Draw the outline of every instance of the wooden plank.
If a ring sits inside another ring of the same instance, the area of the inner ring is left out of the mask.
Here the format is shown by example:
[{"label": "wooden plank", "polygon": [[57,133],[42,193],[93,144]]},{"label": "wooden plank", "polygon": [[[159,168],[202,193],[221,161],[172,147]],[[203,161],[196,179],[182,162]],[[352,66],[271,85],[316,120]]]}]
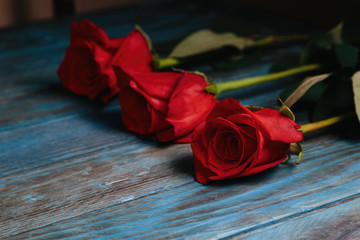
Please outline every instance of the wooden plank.
[{"label": "wooden plank", "polygon": [[[37,124],[6,131],[0,133],[0,142],[3,148],[0,154],[2,172],[1,176],[7,175],[24,170],[28,169],[73,157],[73,155],[79,155],[108,147],[118,143],[124,145],[138,143],[136,136],[130,133],[124,133],[124,128],[121,121],[119,108],[115,110],[109,110],[99,113],[95,113],[87,115],[68,115],[43,122],[44,118]],[[137,145],[141,147],[141,143]],[[72,131],[65,131],[68,129]]]},{"label": "wooden plank", "polygon": [[[70,23],[80,18],[67,18],[61,22],[50,22],[4,32],[0,36],[0,85],[0,148],[0,237],[17,239],[30,238],[38,239],[73,238],[86,239],[100,237],[109,238],[162,239],[207,239],[251,237],[260,239],[266,232],[275,233],[278,226],[284,232],[287,226],[295,228],[296,224],[307,226],[313,221],[323,218],[324,214],[336,216],[344,205],[345,212],[340,216],[349,217],[356,223],[344,229],[354,229],[359,218],[353,213],[358,209],[359,183],[359,144],[358,131],[349,128],[337,133],[311,135],[307,137],[304,146],[306,153],[301,166],[283,165],[254,177],[213,183],[208,186],[203,186],[194,181],[194,170],[191,150],[189,144],[162,144],[142,139],[128,132],[121,123],[120,109],[116,100],[105,108],[82,97],[75,96],[62,89],[55,72],[67,46]],[[267,20],[262,32],[274,32],[299,31],[292,23],[274,18],[268,22],[267,15],[256,14],[247,7],[232,1],[211,2],[205,9],[200,3],[184,3],[180,1],[160,1],[160,4],[143,4],[98,15],[83,15],[101,26],[112,36],[121,36],[132,30],[135,21],[145,28],[155,43],[175,39],[210,24],[220,14],[238,9],[256,25]],[[268,72],[269,63],[290,53],[299,52],[299,46],[267,51],[268,55],[252,68],[227,72],[217,72],[205,64],[199,67],[219,81],[224,81]],[[224,96],[241,97],[244,104],[274,105],[280,89],[295,79],[286,79],[276,83],[240,90]],[[318,231],[340,223],[341,218],[329,223],[325,217]],[[328,237],[339,236],[334,232],[329,231]],[[308,230],[309,238],[317,233]],[[357,236],[358,232],[354,230],[350,236]],[[28,36],[27,41],[23,42],[23,36]]]},{"label": "wooden plank", "polygon": [[[147,147],[145,151],[141,151],[141,144],[127,143],[113,146],[107,145],[106,149],[99,150],[95,149],[90,153],[83,152],[80,156],[67,160],[46,165],[35,170],[13,174],[2,179],[1,185],[6,187],[15,186],[7,191],[1,193],[1,200],[0,204],[2,211],[1,218],[1,234],[7,235],[19,231],[23,231],[66,218],[74,214],[81,214],[96,209],[148,195],[181,184],[187,176],[179,176],[178,180],[171,178],[178,170],[171,168],[164,169],[163,163],[172,157],[182,158],[183,152],[189,152],[188,145],[177,145],[161,148],[150,149],[148,144],[142,144]],[[25,216],[35,221],[23,221]],[[7,226],[13,226],[9,230]],[[183,151],[184,147],[188,151]]]},{"label": "wooden plank", "polygon": [[[69,39],[69,33],[72,22],[87,19],[91,20],[105,30],[110,37],[121,37],[126,35],[134,28],[134,24],[139,24],[146,30],[153,32],[151,37],[154,42],[172,40],[183,36],[188,33],[204,27],[208,27],[216,15],[220,14],[220,12],[211,13],[204,11],[198,11],[198,13],[189,15],[185,13],[187,8],[184,4],[156,4],[144,3],[144,4],[123,8],[115,9],[109,12],[98,14],[88,14],[64,18],[57,21],[49,21],[1,31],[0,40],[0,56],[10,54],[10,55],[28,53],[36,53],[37,50],[62,47],[64,49],[68,45]],[[201,9],[201,5],[194,5],[194,11]],[[156,12],[162,17],[154,18],[154,12]]]},{"label": "wooden plank", "polygon": [[262,228],[250,233],[246,234],[237,235],[229,239],[265,239],[270,236],[274,239],[360,239],[360,199],[359,194],[357,194],[332,205],[317,209],[306,214],[295,216],[287,221],[272,225],[269,227]]},{"label": "wooden plank", "polygon": [[[334,139],[324,137],[323,139],[313,138],[304,147],[309,152],[300,166],[284,165],[260,175],[239,180],[225,181],[206,186],[193,182],[191,153],[188,145],[172,145],[131,152],[127,149],[125,157],[120,154],[125,151],[121,147],[67,160],[68,164],[61,162],[46,165],[39,172],[13,174],[7,177],[6,183],[14,187],[2,194],[1,208],[5,210],[1,217],[2,226],[12,226],[11,230],[5,227],[1,230],[2,236],[8,236],[24,231],[32,230],[17,236],[20,238],[39,235],[39,239],[54,238],[62,236],[70,236],[88,239],[95,236],[132,237],[145,239],[161,237],[174,238],[185,236],[189,238],[221,238],[248,231],[254,227],[270,224],[274,221],[286,221],[290,216],[304,214],[312,210],[328,206],[360,193],[358,173],[360,168],[358,148],[360,144],[356,137]],[[325,150],[331,157],[322,154]]]}]

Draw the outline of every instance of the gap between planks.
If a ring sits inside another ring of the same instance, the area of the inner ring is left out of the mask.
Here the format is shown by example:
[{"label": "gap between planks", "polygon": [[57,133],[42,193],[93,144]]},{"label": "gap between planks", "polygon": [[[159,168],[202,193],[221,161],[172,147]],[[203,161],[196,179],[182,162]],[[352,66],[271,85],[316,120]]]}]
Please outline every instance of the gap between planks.
[{"label": "gap between planks", "polygon": [[341,204],[349,202],[354,200],[360,198],[360,193],[357,193],[334,201],[324,204],[302,212],[293,214],[280,219],[275,220],[265,223],[253,227],[239,232],[223,238],[218,239],[221,240],[233,240],[241,238],[244,235],[246,235],[254,231],[267,227],[281,223],[293,219],[305,217],[312,214],[337,206]]}]

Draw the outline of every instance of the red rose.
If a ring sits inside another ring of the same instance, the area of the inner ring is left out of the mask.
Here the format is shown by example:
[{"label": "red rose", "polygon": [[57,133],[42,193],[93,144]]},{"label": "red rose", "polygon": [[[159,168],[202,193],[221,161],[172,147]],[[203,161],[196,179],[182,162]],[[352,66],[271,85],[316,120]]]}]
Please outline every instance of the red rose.
[{"label": "red rose", "polygon": [[218,102],[208,117],[206,122],[201,125],[194,131],[193,138],[191,145],[193,151],[196,171],[196,180],[205,185],[208,179],[215,180],[233,178],[255,174],[277,165],[284,161],[287,157],[291,143],[301,141],[303,136],[301,131],[296,130],[301,127],[277,110],[266,108],[253,112],[241,105],[239,101],[231,98]]},{"label": "red rose", "polygon": [[[100,28],[88,20],[85,20],[78,23],[73,23],[70,35],[70,46],[66,49],[66,54],[58,69],[57,73],[64,87],[77,94],[88,96],[91,100],[97,98],[106,103],[119,92],[116,77],[113,68],[113,64],[121,65],[121,63],[125,61],[128,66],[132,66],[141,69],[147,69],[151,68],[152,61],[152,57],[146,40],[140,31],[135,30],[124,38],[117,38],[109,39],[105,32]],[[130,58],[123,60],[118,57],[122,55]],[[142,56],[143,61],[139,63],[135,61]],[[131,52],[134,48],[136,46],[135,52]]]},{"label": "red rose", "polygon": [[120,89],[119,96],[119,100],[122,110],[122,120],[129,130],[152,138],[161,141],[191,142],[191,133],[200,123],[204,121],[214,106],[216,102],[213,95],[208,93],[204,89],[208,84],[204,78],[197,74],[182,72],[145,72],[133,70],[129,68],[115,67]]},{"label": "red rose", "polygon": [[116,48],[120,46],[123,40],[122,38],[118,38],[110,40],[106,33],[99,27],[90,21],[88,20],[83,20],[79,22],[73,22],[72,25],[70,33],[70,45],[78,40],[91,41],[95,42],[96,44],[105,48],[108,48],[115,44],[114,48],[115,47]]},{"label": "red rose", "polygon": [[138,27],[130,33],[127,35],[120,49],[117,50],[114,56],[112,61],[112,65],[116,66],[120,66],[125,69],[129,69],[141,71],[146,72],[153,72],[153,58],[151,52],[152,47],[150,39],[144,31]]}]

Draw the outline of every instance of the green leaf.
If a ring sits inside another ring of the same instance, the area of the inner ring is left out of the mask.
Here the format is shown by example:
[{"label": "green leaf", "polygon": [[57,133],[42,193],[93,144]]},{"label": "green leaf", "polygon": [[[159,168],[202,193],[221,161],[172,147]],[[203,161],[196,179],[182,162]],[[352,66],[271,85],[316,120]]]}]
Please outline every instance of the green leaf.
[{"label": "green leaf", "polygon": [[[308,111],[311,111],[314,107],[314,106],[319,100],[326,89],[328,85],[323,82],[319,82],[309,88],[306,92],[292,107],[292,109],[300,109]],[[295,83],[284,89],[279,98],[286,99],[298,88],[300,84],[299,83]]]},{"label": "green leaf", "polygon": [[331,62],[335,60],[336,60],[335,54],[332,52],[333,48],[331,40],[328,35],[324,35],[320,36],[316,36],[311,39],[306,46],[303,51],[301,55],[301,61],[300,59],[301,64],[304,64],[318,62],[324,63]]},{"label": "green leaf", "polygon": [[337,26],[326,33],[318,34],[312,37],[312,38],[304,49],[301,55],[301,63],[304,64],[308,63],[321,62],[322,64],[329,63],[333,63],[336,58],[334,51],[334,44],[342,44],[343,42],[342,38],[343,24],[341,23],[337,25]]},{"label": "green leaf", "polygon": [[261,57],[261,51],[255,51],[250,53],[246,53],[229,58],[225,60],[221,60],[215,61],[212,63],[217,70],[232,70],[246,67],[251,65],[257,62]]},{"label": "green leaf", "polygon": [[251,39],[237,36],[233,33],[216,33],[208,29],[204,29],[196,32],[190,35],[178,44],[170,54],[169,57],[182,58],[191,56],[201,54],[222,48],[226,46],[231,46],[236,48],[239,50],[243,50],[254,45],[254,41]]},{"label": "green leaf", "polygon": [[327,87],[327,84],[320,82],[310,88],[302,98],[306,101],[309,102],[317,102],[320,98],[321,96],[325,91]]},{"label": "green leaf", "polygon": [[343,42],[342,35],[344,27],[344,25],[342,21],[341,23],[340,23],[328,32],[328,34],[330,38],[332,43],[334,43],[339,44]]},{"label": "green leaf", "polygon": [[[289,107],[290,107],[294,104],[300,99],[310,90],[312,86],[326,79],[331,75],[329,74],[320,74],[322,75],[318,75],[306,78],[291,94],[285,101],[284,104]],[[320,97],[320,96],[321,95],[317,96]]]},{"label": "green leaf", "polygon": [[359,121],[360,121],[360,71],[357,71],[352,77],[352,85],[354,96],[354,102],[357,116]]},{"label": "green leaf", "polygon": [[319,121],[348,112],[355,110],[354,101],[354,97],[352,87],[352,83],[350,78],[344,71],[339,73],[332,75],[327,88],[322,95],[317,104],[312,115],[312,121]]},{"label": "green leaf", "polygon": [[319,62],[325,65],[325,64],[334,65],[334,63],[338,63],[342,67],[355,67],[358,61],[359,53],[359,49],[354,46],[344,42],[342,37],[344,29],[344,25],[341,23],[332,30],[325,34],[318,35],[312,38],[304,49],[302,53],[301,60],[302,64],[307,63]]},{"label": "green leaf", "polygon": [[315,36],[312,40],[312,44],[313,44],[318,47],[327,50],[331,50],[332,48],[332,43],[333,43],[331,38],[326,34],[327,35],[321,35]]},{"label": "green leaf", "polygon": [[359,50],[358,48],[349,44],[342,43],[340,44],[335,44],[335,52],[336,56],[342,67],[355,67],[357,63],[358,60]]}]

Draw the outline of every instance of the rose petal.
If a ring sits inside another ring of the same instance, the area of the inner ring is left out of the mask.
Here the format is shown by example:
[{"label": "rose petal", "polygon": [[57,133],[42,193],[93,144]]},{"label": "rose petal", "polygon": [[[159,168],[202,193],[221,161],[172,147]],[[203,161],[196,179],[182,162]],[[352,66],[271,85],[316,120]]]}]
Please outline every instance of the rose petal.
[{"label": "rose petal", "polygon": [[121,38],[112,39],[110,40],[105,32],[96,25],[88,20],[84,20],[77,23],[73,22],[70,34],[70,46],[67,48],[65,57],[59,67],[57,73],[64,86],[76,94],[86,95],[91,99],[99,98],[102,102],[107,103],[119,90],[116,83],[116,79],[112,67],[111,62],[114,54],[121,45],[123,39]]},{"label": "rose petal", "polygon": [[124,38],[112,38],[111,39],[110,38],[108,42],[107,49],[113,54],[114,54],[121,48],[124,41]]},{"label": "rose petal", "polygon": [[[136,92],[140,93],[153,107],[164,114],[168,111],[168,101],[174,88],[182,75],[181,73],[165,72],[142,72],[135,70],[115,66],[114,69],[118,82],[119,87],[121,88],[129,86]],[[136,112],[136,109],[131,110]]]},{"label": "rose petal", "polygon": [[302,132],[297,130],[301,127],[292,120],[281,113],[281,112],[274,109],[264,108],[253,113],[257,118],[263,125],[266,129],[270,139],[274,141],[280,141],[288,143],[296,142],[300,142],[303,138]]},{"label": "rose petal", "polygon": [[209,113],[208,119],[211,119],[219,117],[226,118],[231,115],[239,113],[242,113],[251,114],[251,111],[241,105],[240,102],[232,98],[226,98],[228,99],[224,99],[217,103],[210,114]]},{"label": "rose petal", "polygon": [[94,23],[88,20],[84,20],[77,23],[77,22],[72,23],[72,27],[70,33],[70,38],[71,44],[78,40],[94,41],[95,42],[100,45],[104,47],[106,47],[108,44],[109,39],[106,33]]},{"label": "rose petal", "polygon": [[196,177],[197,181],[203,184],[206,184],[210,176],[215,175],[208,169],[208,165],[206,159],[207,159],[207,155],[206,146],[204,146],[202,140],[201,142],[201,138],[203,135],[205,125],[204,123],[202,124],[196,128],[193,134],[191,145],[192,150],[194,154],[194,160],[196,172]]},{"label": "rose petal", "polygon": [[[242,106],[235,100],[221,100],[214,108],[207,119],[206,123],[202,125],[201,131],[196,130],[194,133],[192,146],[196,169],[196,175],[199,182],[206,183],[209,179],[214,180],[224,179],[245,176],[255,174],[277,165],[286,159],[291,142],[302,141],[302,133],[298,131],[299,125],[276,110],[272,109],[264,109],[253,112]],[[241,149],[244,154],[238,155],[237,149]],[[236,150],[234,145],[238,145]]]},{"label": "rose petal", "polygon": [[[115,76],[112,68],[107,65],[111,60],[111,55],[95,43],[81,40],[77,40],[66,50],[66,54],[57,71],[58,76],[62,82],[63,86],[67,88],[76,94],[85,95],[92,99],[99,96],[104,103],[105,103],[118,92]],[[82,68],[82,72],[78,70]]]},{"label": "rose petal", "polygon": [[191,132],[200,124],[205,120],[216,104],[217,100],[213,98],[213,95],[206,92],[204,88],[208,85],[204,78],[196,74],[188,73],[184,72],[173,91],[169,100],[169,108],[166,120],[173,125],[174,133],[174,138],[178,138],[180,136],[186,135]]},{"label": "rose petal", "polygon": [[151,51],[145,38],[141,33],[141,32],[135,29],[131,33],[126,36],[119,49],[114,56],[113,60],[112,65],[117,66],[121,66],[125,69],[137,70],[143,72],[152,72],[153,62]]},{"label": "rose petal", "polygon": [[[264,139],[264,144],[257,159],[251,163],[251,168],[269,164],[270,163],[274,162],[278,162],[280,160],[285,160],[289,151],[290,144],[281,142],[279,141],[272,141],[268,139]],[[264,170],[266,169],[265,167]]]},{"label": "rose petal", "polygon": [[[218,146],[221,144],[221,140],[223,140],[222,136],[219,137],[215,136],[211,141],[210,147],[208,150],[208,161],[209,169],[213,172],[220,176],[225,177],[229,176],[229,171],[234,168],[238,168],[241,163],[242,158],[244,151],[243,147],[237,151],[234,149],[230,149],[234,146]],[[236,147],[240,147],[244,143],[244,139],[240,136],[235,134],[237,136],[232,136],[232,138],[240,138],[236,142]]]},{"label": "rose petal", "polygon": [[[122,115],[123,121],[129,130],[143,135],[153,134],[155,132],[171,127],[167,122],[163,120],[164,117],[160,118],[162,113],[158,112],[149,105],[145,97],[129,88],[123,88],[119,95],[119,100],[121,104],[122,110]],[[136,109],[136,111],[133,110]]]}]

